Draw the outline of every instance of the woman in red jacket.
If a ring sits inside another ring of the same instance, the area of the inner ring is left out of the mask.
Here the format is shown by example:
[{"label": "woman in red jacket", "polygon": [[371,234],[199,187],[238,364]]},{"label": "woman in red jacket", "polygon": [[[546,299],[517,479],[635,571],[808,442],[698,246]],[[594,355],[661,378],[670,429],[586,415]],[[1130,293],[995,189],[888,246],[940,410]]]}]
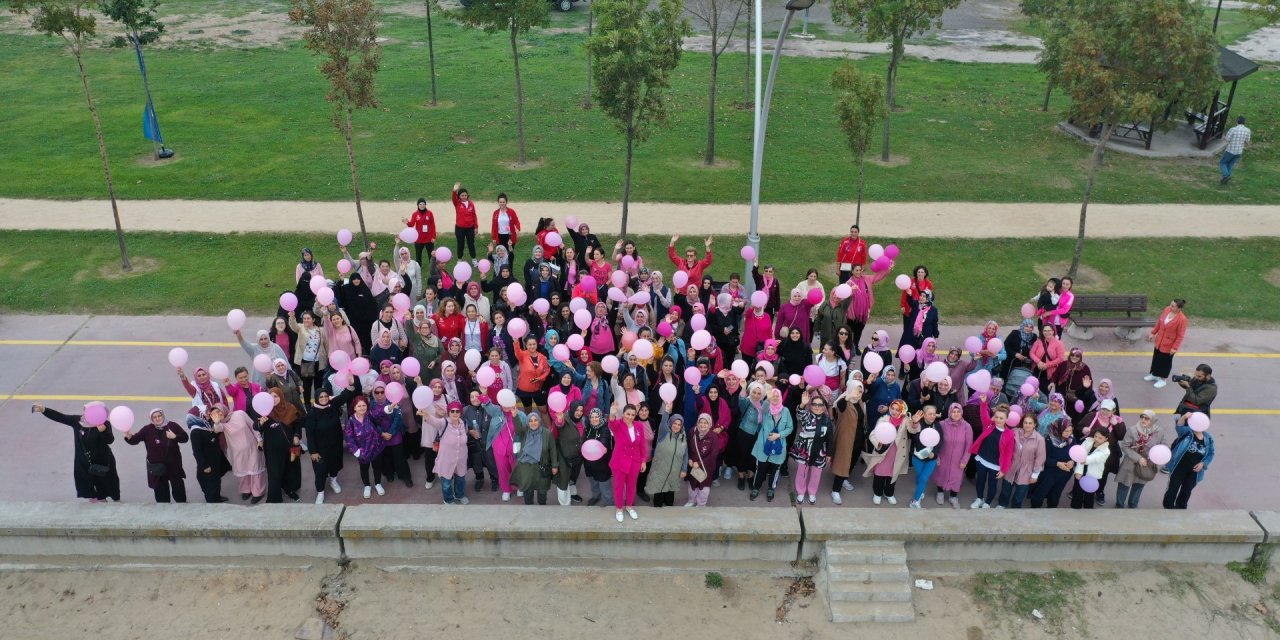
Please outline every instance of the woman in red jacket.
[{"label": "woman in red jacket", "polygon": [[497,200],[498,208],[493,212],[491,224],[491,235],[494,243],[505,246],[512,252],[518,241],[518,233],[521,229],[521,223],[515,210],[507,207],[508,199],[506,193],[499,193]]},{"label": "woman in red jacket", "polygon": [[618,419],[617,408],[611,409],[609,427],[614,444],[609,463],[613,476],[613,488],[616,511],[615,518],[618,522],[622,522],[624,508],[633,520],[638,519],[638,514],[634,508],[639,474],[646,468],[649,451],[643,427],[637,420],[638,410],[636,406],[628,404],[623,410],[621,419]]},{"label": "woman in red jacket", "polygon": [[438,235],[433,213],[427,207],[426,198],[418,198],[417,207],[409,218],[402,218],[402,222],[408,227],[414,228],[418,232],[418,236],[415,242],[416,260],[420,267],[427,267],[422,261],[424,248],[430,260],[434,252],[434,244]]},{"label": "woman in red jacket", "polygon": [[442,341],[455,338],[462,340],[465,322],[464,316],[460,313],[457,301],[452,298],[446,298],[441,304],[441,310],[434,318],[438,335]]},{"label": "woman in red jacket", "polygon": [[1185,304],[1185,299],[1175,299],[1161,313],[1155,325],[1146,339],[1155,343],[1149,373],[1143,378],[1149,382],[1153,382],[1155,388],[1161,388],[1167,385],[1167,378],[1171,372],[1173,356],[1177,353],[1185,336],[1188,322],[1182,310]]},{"label": "woman in red jacket", "polygon": [[456,182],[453,188],[452,200],[455,210],[455,234],[457,246],[456,257],[459,261],[463,259],[464,242],[470,250],[471,261],[476,261],[475,241],[478,227],[478,221],[474,202],[470,200],[469,193],[466,189],[461,188],[461,182]]},{"label": "woman in red jacket", "polygon": [[550,367],[548,359],[545,355],[538,351],[538,338],[531,336],[527,336],[521,341],[516,341],[514,345],[516,357],[519,363],[519,370],[516,383],[516,394],[526,411],[531,407],[545,406],[546,402],[546,395],[543,390],[545,382],[550,373]]}]

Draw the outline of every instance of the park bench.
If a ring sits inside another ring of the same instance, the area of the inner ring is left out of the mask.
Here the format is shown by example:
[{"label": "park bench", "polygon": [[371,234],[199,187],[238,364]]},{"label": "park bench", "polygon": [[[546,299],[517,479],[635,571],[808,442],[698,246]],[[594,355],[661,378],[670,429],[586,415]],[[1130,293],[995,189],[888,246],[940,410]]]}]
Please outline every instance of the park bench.
[{"label": "park bench", "polygon": [[1147,309],[1147,296],[1138,294],[1076,294],[1070,313],[1071,322],[1067,329],[1070,336],[1082,340],[1092,339],[1092,329],[1096,327],[1114,327],[1117,336],[1127,340],[1136,340],[1140,338],[1145,328],[1154,326],[1155,320],[1144,315]]},{"label": "park bench", "polygon": [[1113,135],[1130,139],[1137,138],[1149,145],[1151,138],[1151,127],[1138,122],[1132,123],[1120,123],[1116,124],[1113,130]]}]

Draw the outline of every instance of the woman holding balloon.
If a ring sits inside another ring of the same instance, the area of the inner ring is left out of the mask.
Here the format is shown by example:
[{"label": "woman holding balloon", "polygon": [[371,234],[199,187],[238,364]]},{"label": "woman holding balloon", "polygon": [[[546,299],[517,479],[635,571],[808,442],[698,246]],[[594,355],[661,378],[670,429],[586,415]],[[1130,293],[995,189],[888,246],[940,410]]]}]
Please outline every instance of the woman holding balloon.
[{"label": "woman holding balloon", "polygon": [[936,484],[936,503],[941,506],[946,499],[954,510],[959,508],[958,494],[965,479],[965,471],[970,459],[970,449],[973,443],[973,430],[963,416],[963,407],[957,402],[952,402],[947,407],[946,417],[940,421],[941,450],[937,458],[937,466],[932,478]]},{"label": "woman holding balloon", "polygon": [[867,466],[864,477],[873,477],[873,504],[879,505],[885,498],[891,506],[897,504],[895,493],[896,480],[907,470],[910,447],[909,432],[907,428],[911,418],[906,414],[906,403],[900,399],[894,399],[889,404],[888,413],[880,419],[871,434],[872,449],[863,456]]},{"label": "woman holding balloon", "polygon": [[927,405],[913,414],[907,428],[911,445],[911,454],[909,461],[914,472],[916,485],[910,508],[922,509],[921,500],[932,476],[937,467],[939,458],[938,453],[942,432],[937,420],[938,413],[934,405]]},{"label": "woman holding balloon", "polygon": [[267,471],[267,503],[283,503],[282,495],[286,495],[295,501],[299,500],[297,492],[301,485],[299,417],[298,409],[287,400],[280,388],[270,388],[267,394],[260,393],[253,398],[253,407],[260,416],[256,428],[262,436],[262,445]]},{"label": "woman holding balloon", "polygon": [[1019,416],[1015,414],[1008,420],[1018,423],[1014,441],[1015,445],[1012,462],[1002,484],[998,508],[1009,508],[1020,509],[1032,485],[1037,483],[1044,468],[1047,455],[1045,438],[1037,431],[1037,422],[1035,416],[1030,414]]},{"label": "woman holding balloon", "polygon": [[[335,494],[342,493],[337,477],[343,466],[343,436],[342,411],[350,400],[362,394],[358,380],[348,378],[349,386],[334,394],[322,389],[315,404],[310,409],[304,421],[313,473],[317,505],[324,502],[326,481]],[[240,472],[235,459],[242,453],[232,451],[232,468]],[[242,500],[247,492],[243,477],[241,483]],[[228,434],[229,451],[233,448]],[[255,495],[260,497],[262,493],[260,488]]]},{"label": "woman holding balloon", "polygon": [[[208,370],[202,367],[196,367],[194,374],[195,379],[194,384],[188,380],[182,367],[188,359],[185,350],[178,348],[172,351],[170,355],[170,363],[180,362],[175,365],[179,378],[188,395],[192,397],[192,409],[194,414],[201,416],[207,416],[208,410],[215,405],[224,402],[225,398],[222,388],[213,378]],[[225,364],[223,364],[223,372],[225,377]]]},{"label": "woman holding balloon", "polygon": [[1169,462],[1171,458],[1171,451],[1167,445],[1167,434],[1160,428],[1155,411],[1145,410],[1140,414],[1137,426],[1127,431],[1119,446],[1122,456],[1116,476],[1117,488],[1115,498],[1115,508],[1137,508],[1145,484],[1155,478],[1158,466]]},{"label": "woman holding balloon", "polygon": [[143,444],[146,451],[146,467],[148,486],[154,491],[156,503],[169,503],[171,498],[174,502],[186,503],[186,496],[181,451],[179,445],[189,440],[189,435],[183,427],[175,422],[167,421],[164,411],[156,407],[149,415],[150,422],[142,427],[136,434],[127,429],[124,433],[124,441],[131,445]]},{"label": "woman holding balloon", "polygon": [[[73,431],[73,475],[77,497],[87,499],[92,503],[104,502],[109,498],[118,502],[120,498],[119,480],[115,459],[110,447],[114,439],[106,406],[98,401],[85,404],[83,415],[63,414],[39,404],[32,405],[32,412],[41,414],[48,419],[71,427]],[[128,418],[127,422],[132,423],[133,413],[125,407],[118,407],[119,417]],[[129,424],[121,422],[120,427],[129,428]]]},{"label": "woman holding balloon", "polygon": [[1178,437],[1172,445],[1171,457],[1165,467],[1170,473],[1169,484],[1163,499],[1164,509],[1186,509],[1191,493],[1198,484],[1203,481],[1204,475],[1214,458],[1214,444],[1212,436],[1206,432],[1210,423],[1209,416],[1199,412],[1180,414],[1176,428]]},{"label": "woman holding balloon", "polygon": [[1058,508],[1061,497],[1075,467],[1075,463],[1071,456],[1071,452],[1075,445],[1073,428],[1067,420],[1053,424],[1052,428],[1045,437],[1046,451],[1045,463],[1040,476],[1030,492],[1030,507],[1037,510],[1043,506],[1052,509]]},{"label": "woman holding balloon", "polygon": [[1111,453],[1110,432],[1104,428],[1094,429],[1091,435],[1070,450],[1071,458],[1078,463],[1074,472],[1076,483],[1071,493],[1071,509],[1093,509],[1095,504],[1095,494],[1106,471],[1106,463]]},{"label": "woman holding balloon", "polygon": [[315,399],[316,379],[322,378],[328,367],[328,344],[326,332],[316,324],[311,312],[305,310],[302,314],[302,324],[298,325],[295,319],[294,312],[290,311],[288,317],[288,325],[297,335],[293,360],[303,384],[303,397],[305,406],[310,407]]}]

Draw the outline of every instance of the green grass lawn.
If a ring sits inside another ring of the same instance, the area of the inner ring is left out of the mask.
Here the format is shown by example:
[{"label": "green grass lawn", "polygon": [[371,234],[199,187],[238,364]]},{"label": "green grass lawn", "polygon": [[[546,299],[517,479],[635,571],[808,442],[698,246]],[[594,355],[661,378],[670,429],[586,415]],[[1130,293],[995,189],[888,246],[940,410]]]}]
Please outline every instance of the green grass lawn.
[{"label": "green grass lawn", "polygon": [[[437,19],[435,27],[441,108],[423,108],[428,89],[424,20],[388,12],[382,34],[388,38],[378,85],[382,108],[357,114],[357,149],[365,198],[384,200],[443,196],[456,179],[474,186],[483,200],[504,189],[518,200],[619,200],[624,141],[601,111],[578,108],[585,88],[584,33],[529,35],[524,54],[528,151],[542,166],[515,172],[505,165],[516,158],[513,85],[509,49],[503,35],[488,36]],[[147,162],[152,146],[140,136],[143,93],[131,50],[91,50],[87,62],[106,132],[120,198],[265,199],[346,200],[351,192],[344,144],[332,126],[316,59],[295,42],[286,48],[225,50],[181,46],[148,51],[148,64],[163,132],[178,158],[157,167]],[[867,198],[882,201],[1074,201],[1080,198],[1089,148],[1054,131],[1065,103],[1059,91],[1049,113],[1039,111],[1045,80],[1032,66],[906,61],[900,72],[900,103],[906,110],[893,116],[893,152],[910,162],[890,168],[867,164]],[[97,148],[73,63],[56,40],[10,34],[0,36],[0,118],[6,125],[5,153],[0,154],[0,197],[104,198]],[[705,142],[708,54],[687,54],[674,77],[672,129],[637,147],[632,198],[643,201],[742,202],[749,198],[752,114],[731,105],[742,96],[743,54],[722,57],[717,152],[731,167],[708,169],[697,166]],[[828,80],[839,60],[788,58],[782,65],[771,116],[762,198],[774,202],[853,199],[855,169],[836,126]],[[1228,190],[1217,187],[1215,160],[1149,160],[1113,153],[1094,195],[1100,202],[1280,203],[1280,168],[1272,141],[1280,106],[1280,73],[1264,70],[1241,82],[1234,112],[1250,116],[1255,139],[1236,182]],[[582,7],[567,15],[553,12],[553,25],[578,25]],[[887,60],[879,55],[855,64],[881,74]],[[233,13],[245,7],[221,2],[214,8]]]},{"label": "green grass lawn", "polygon": [[[253,312],[271,312],[282,289],[292,288],[293,266],[301,246],[311,246],[327,271],[334,272],[338,257],[332,234],[256,234],[128,233],[131,254],[138,264],[137,274],[120,277],[116,243],[112,232],[0,232],[0,311],[18,313],[184,314],[220,315],[237,306]],[[1086,245],[1085,262],[1111,280],[1107,291],[1148,294],[1153,314],[1170,298],[1185,297],[1192,317],[1222,321],[1234,326],[1269,326],[1280,323],[1280,289],[1263,279],[1280,261],[1280,243],[1270,239],[1229,240],[1124,240],[1092,240]],[[1072,239],[992,240],[912,239],[897,241],[902,250],[895,272],[905,272],[919,262],[929,266],[945,323],[995,318],[1007,324],[1017,317],[1017,308],[1035,293],[1042,282],[1035,265],[1070,259]],[[787,288],[799,281],[810,266],[819,267],[828,286],[834,278],[833,256],[836,242],[833,238],[763,238],[761,262],[774,262]],[[718,255],[711,271],[718,279],[742,269],[737,240],[721,236],[714,247]],[[666,237],[648,236],[638,238],[642,256],[668,274],[673,270],[665,258]],[[892,282],[878,284],[877,318],[892,322],[897,298]],[[1233,259],[1211,260],[1204,256],[1222,254],[1224,242],[1230,242]],[[35,275],[57,273],[56,283]],[[873,242],[892,243],[893,238],[872,238]],[[522,264],[528,248],[519,251]]]}]

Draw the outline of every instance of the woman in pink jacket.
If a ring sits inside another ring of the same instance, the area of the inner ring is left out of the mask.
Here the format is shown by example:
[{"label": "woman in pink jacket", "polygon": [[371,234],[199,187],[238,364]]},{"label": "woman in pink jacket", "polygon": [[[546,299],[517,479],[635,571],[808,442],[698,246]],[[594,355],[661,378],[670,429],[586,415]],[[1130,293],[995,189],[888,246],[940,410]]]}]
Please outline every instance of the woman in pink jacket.
[{"label": "woman in pink jacket", "polygon": [[1037,482],[1044,465],[1047,452],[1045,438],[1039,433],[1037,420],[1035,414],[1025,414],[1020,421],[1020,428],[1016,432],[1014,438],[1014,450],[1010,467],[1003,480],[997,509],[1009,508],[1020,509],[1032,485]]},{"label": "woman in pink jacket", "polygon": [[637,420],[638,410],[636,406],[628,404],[622,411],[620,420],[616,409],[611,410],[609,426],[614,445],[609,465],[613,475],[613,488],[616,511],[615,519],[622,523],[624,507],[631,519],[638,520],[638,514],[633,507],[637,491],[639,474],[646,469],[649,451],[644,426]]},{"label": "woman in pink jacket", "polygon": [[938,466],[932,478],[935,482],[937,488],[936,503],[942,505],[947,498],[953,508],[959,508],[958,494],[965,478],[965,470],[970,458],[969,450],[973,443],[973,430],[963,417],[963,406],[957,402],[949,404],[947,417],[940,421],[942,434]]},{"label": "woman in pink jacket", "polygon": [[1060,281],[1057,305],[1052,309],[1045,310],[1041,315],[1042,320],[1046,326],[1053,327],[1056,337],[1060,338],[1063,330],[1070,320],[1069,316],[1074,300],[1074,295],[1071,290],[1073,285],[1073,280],[1069,277],[1065,277]]},{"label": "woman in pink jacket", "polygon": [[803,342],[807,345],[811,342],[811,335],[810,330],[811,326],[810,313],[813,306],[804,298],[805,294],[798,288],[791,291],[789,301],[780,306],[777,316],[777,338],[785,339],[792,327],[800,331]]},{"label": "woman in pink jacket", "polygon": [[1030,352],[1035,374],[1039,379],[1043,390],[1047,388],[1057,369],[1066,359],[1066,351],[1063,344],[1056,335],[1052,325],[1046,324],[1042,331],[1042,336],[1032,347]]},{"label": "woman in pink jacket", "polygon": [[447,404],[447,415],[442,426],[434,435],[434,445],[436,452],[434,471],[439,477],[445,504],[470,504],[465,492],[468,452],[468,432],[461,418],[462,404],[456,401]]},{"label": "woman in pink jacket", "polygon": [[977,496],[970,509],[989,508],[997,501],[998,482],[1006,476],[1011,466],[1016,445],[1013,431],[1007,428],[1008,406],[1004,404],[998,405],[989,416],[988,411],[986,394],[979,394],[980,398],[979,406],[981,419],[984,429],[970,448],[970,454],[975,456],[977,471],[975,481]]},{"label": "woman in pink jacket", "polygon": [[878,273],[865,274],[862,265],[853,265],[852,276],[848,282],[852,289],[852,299],[846,314],[846,320],[852,332],[854,346],[860,344],[862,334],[868,321],[875,300],[874,296],[873,285],[884,279],[892,271],[888,270]]},{"label": "woman in pink jacket", "polygon": [[742,339],[740,348],[746,362],[750,365],[754,365],[758,353],[764,342],[772,338],[772,319],[765,311],[763,307],[753,307],[743,317]]}]

